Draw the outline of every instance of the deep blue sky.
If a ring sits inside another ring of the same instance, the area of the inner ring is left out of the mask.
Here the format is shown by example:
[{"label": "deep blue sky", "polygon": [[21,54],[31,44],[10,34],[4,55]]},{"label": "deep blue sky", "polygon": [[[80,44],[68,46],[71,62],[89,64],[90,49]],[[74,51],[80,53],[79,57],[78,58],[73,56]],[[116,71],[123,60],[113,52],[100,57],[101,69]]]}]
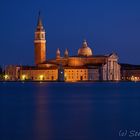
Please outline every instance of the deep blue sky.
[{"label": "deep blue sky", "polygon": [[36,26],[38,14],[38,11],[41,10],[43,21],[44,26],[46,30],[47,44],[47,58],[51,58],[55,57],[56,49],[60,48],[62,55],[66,47],[69,49],[70,55],[76,55],[79,47],[81,46],[83,39],[87,40],[89,45],[93,50],[93,54],[107,54],[112,52],[116,52],[120,58],[120,62],[140,64],[140,0],[2,0],[0,6],[0,65],[11,64],[34,64],[34,44],[33,46],[34,33]]}]

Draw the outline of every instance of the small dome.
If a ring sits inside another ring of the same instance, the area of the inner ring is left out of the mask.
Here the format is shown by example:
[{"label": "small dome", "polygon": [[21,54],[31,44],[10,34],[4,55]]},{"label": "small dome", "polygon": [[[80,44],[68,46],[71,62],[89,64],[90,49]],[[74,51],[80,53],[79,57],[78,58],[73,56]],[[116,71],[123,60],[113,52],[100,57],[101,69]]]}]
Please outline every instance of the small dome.
[{"label": "small dome", "polygon": [[66,49],[64,53],[64,56],[67,57],[68,57],[69,53],[68,54],[68,49]]},{"label": "small dome", "polygon": [[60,52],[59,47],[56,52],[56,59],[59,59],[60,57]]},{"label": "small dome", "polygon": [[56,52],[56,54],[60,54],[60,52],[59,47]]},{"label": "small dome", "polygon": [[81,48],[79,48],[78,52],[78,56],[92,56],[92,52],[91,48],[88,47],[86,40],[85,39]]}]

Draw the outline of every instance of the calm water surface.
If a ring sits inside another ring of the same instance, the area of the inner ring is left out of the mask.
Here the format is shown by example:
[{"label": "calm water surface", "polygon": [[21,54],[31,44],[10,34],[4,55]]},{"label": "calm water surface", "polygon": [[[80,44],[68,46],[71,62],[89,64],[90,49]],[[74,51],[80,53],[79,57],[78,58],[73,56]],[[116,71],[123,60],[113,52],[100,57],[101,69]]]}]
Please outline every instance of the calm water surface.
[{"label": "calm water surface", "polygon": [[[129,134],[131,130],[140,131],[140,83],[0,83],[0,140],[115,140],[122,139],[124,140],[130,138]],[[120,137],[119,132],[128,130],[126,136]],[[136,137],[132,137],[131,139],[140,139],[140,135]]]}]

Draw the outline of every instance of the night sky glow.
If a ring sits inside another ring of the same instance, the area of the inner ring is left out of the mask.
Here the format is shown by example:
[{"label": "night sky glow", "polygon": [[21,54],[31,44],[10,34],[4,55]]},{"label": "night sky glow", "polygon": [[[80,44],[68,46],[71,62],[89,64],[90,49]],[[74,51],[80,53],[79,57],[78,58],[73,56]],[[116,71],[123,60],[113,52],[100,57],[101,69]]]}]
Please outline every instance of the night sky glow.
[{"label": "night sky glow", "polygon": [[64,53],[64,49],[68,48],[70,55],[76,55],[79,47],[81,47],[83,40],[86,39],[88,43],[89,47],[93,48],[93,54],[107,54],[112,52],[116,52],[120,58],[120,62],[127,63],[136,64],[140,64],[140,1],[138,0],[19,0],[9,0],[5,1],[2,1],[0,5],[0,65],[15,64],[27,64],[32,65],[34,62],[34,46],[33,42],[34,38],[34,32],[36,27],[38,14],[39,10],[41,10],[41,15],[43,20],[43,24],[46,31],[47,47],[47,58],[54,58],[56,53],[56,49],[60,47],[61,55],[65,54]]}]

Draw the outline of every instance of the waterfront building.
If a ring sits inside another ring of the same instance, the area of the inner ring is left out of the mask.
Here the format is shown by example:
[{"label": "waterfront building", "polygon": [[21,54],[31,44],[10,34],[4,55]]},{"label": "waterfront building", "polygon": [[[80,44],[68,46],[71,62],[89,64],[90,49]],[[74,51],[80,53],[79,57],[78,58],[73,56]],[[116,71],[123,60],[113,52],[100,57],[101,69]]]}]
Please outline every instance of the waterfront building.
[{"label": "waterfront building", "polygon": [[2,67],[0,65],[0,74],[2,74],[3,70],[2,72]]},{"label": "waterfront building", "polygon": [[125,81],[140,81],[140,65],[125,64],[120,64],[121,66],[121,79]]},{"label": "waterfront building", "polygon": [[[70,48],[65,50],[64,55],[63,57],[59,48],[56,51],[56,58],[54,59],[46,59],[46,43],[45,32],[42,21],[39,14],[36,31],[35,32],[34,47],[35,59],[34,57],[35,62],[35,66],[27,66],[7,67],[6,72],[10,80],[14,80],[18,79],[23,80],[27,80],[44,81],[42,80],[49,81],[67,81],[65,82],[74,81],[116,81],[120,80],[120,66],[118,63],[118,59],[119,59],[116,53],[112,53],[108,55],[97,55],[93,54],[93,49],[90,48],[86,40],[83,41],[82,46],[78,49],[77,54],[78,55],[70,56],[69,53]],[[49,49],[48,46],[47,49]]]},{"label": "waterfront building", "polygon": [[0,68],[0,80],[3,80],[3,71],[1,65]]},{"label": "waterfront building", "polygon": [[5,67],[5,74],[4,79],[7,80],[13,81],[21,79],[20,78],[20,72],[21,66],[11,65],[9,65]]},{"label": "waterfront building", "polygon": [[41,68],[34,66],[30,67],[32,66],[23,66],[25,67],[21,68],[20,73],[20,78],[21,80],[25,80],[40,81],[57,81],[58,77],[58,71],[57,67]]}]

